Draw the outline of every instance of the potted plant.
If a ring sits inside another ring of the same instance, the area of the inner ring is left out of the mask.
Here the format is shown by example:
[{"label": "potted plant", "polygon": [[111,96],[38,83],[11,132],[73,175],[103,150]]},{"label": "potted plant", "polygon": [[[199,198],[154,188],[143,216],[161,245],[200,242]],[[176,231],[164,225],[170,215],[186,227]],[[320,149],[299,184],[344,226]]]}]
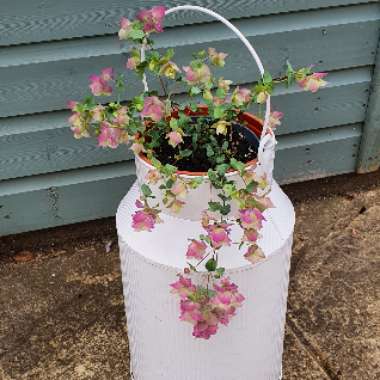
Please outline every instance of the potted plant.
[{"label": "potted plant", "polygon": [[[193,53],[193,59],[185,66],[176,65],[173,48],[161,52],[154,48],[153,34],[163,32],[163,20],[168,11],[162,5],[138,12],[136,20],[121,19],[119,38],[131,45],[130,56],[126,63],[126,73],[116,74],[112,68],[105,68],[99,74],[90,76],[90,89],[93,95],[80,102],[69,102],[72,114],[69,120],[75,138],[96,137],[100,147],[115,148],[122,144],[129,144],[135,155],[140,196],[136,201],[131,221],[133,229],[142,233],[154,233],[156,225],[163,222],[163,215],[170,215],[181,220],[198,221],[203,232],[196,236],[188,236],[187,249],[183,253],[188,263],[168,287],[178,300],[180,319],[192,325],[192,334],[195,338],[207,340],[218,332],[221,325],[227,325],[244,304],[245,296],[228,276],[219,259],[219,254],[226,247],[232,247],[249,262],[254,263],[266,257],[258,243],[265,220],[265,210],[274,207],[269,195],[271,188],[271,173],[263,169],[260,154],[264,157],[263,140],[267,137],[274,144],[274,131],[281,123],[282,113],[278,111],[269,113],[269,99],[275,87],[280,84],[291,86],[294,82],[306,90],[313,92],[326,85],[324,73],[313,72],[311,66],[295,69],[288,62],[283,77],[275,78],[264,71],[260,80],[251,87],[234,86],[231,80],[213,76],[213,68],[222,68],[228,60],[228,55],[211,48]],[[143,80],[142,92],[125,102],[129,76],[135,73]],[[236,241],[230,236],[232,228],[238,228],[242,231]],[[184,102],[178,101],[175,95],[184,90],[188,96]],[[157,82],[160,86],[152,90],[148,89],[148,79]],[[259,109],[257,116],[248,111],[255,106]],[[228,26],[233,25],[217,15]],[[200,11],[204,8],[189,6]],[[263,106],[268,106],[264,116]],[[247,48],[250,43],[244,38]],[[197,282],[200,275],[204,280]],[[105,96],[113,99],[107,102]],[[101,102],[95,101],[100,96]]]}]

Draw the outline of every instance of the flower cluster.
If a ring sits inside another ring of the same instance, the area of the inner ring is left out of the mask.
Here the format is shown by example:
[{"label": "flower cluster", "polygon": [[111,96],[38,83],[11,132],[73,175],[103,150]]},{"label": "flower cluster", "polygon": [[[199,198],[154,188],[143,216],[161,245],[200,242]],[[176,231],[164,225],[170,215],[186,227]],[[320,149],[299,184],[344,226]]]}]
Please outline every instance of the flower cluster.
[{"label": "flower cluster", "polygon": [[[267,72],[252,86],[233,85],[231,80],[215,76],[213,71],[224,67],[228,59],[228,54],[211,47],[195,53],[188,64],[179,66],[175,61],[173,48],[163,51],[154,49],[153,35],[162,31],[166,9],[162,6],[141,10],[133,21],[123,17],[120,22],[119,39],[130,46],[130,54],[125,64],[126,72],[117,74],[110,66],[89,77],[89,87],[92,95],[81,102],[71,101],[68,105],[71,111],[69,123],[75,138],[96,137],[100,147],[114,149],[127,143],[135,155],[144,155],[151,163],[154,168],[149,171],[141,188],[141,196],[136,202],[136,210],[130,218],[134,231],[153,231],[156,224],[161,222],[160,215],[163,206],[175,213],[182,211],[188,194],[206,179],[217,192],[217,200],[211,198],[207,208],[200,217],[204,233],[197,237],[190,237],[186,253],[188,265],[175,283],[171,284],[172,291],[180,296],[180,319],[193,324],[193,335],[198,338],[208,339],[216,333],[220,324],[227,325],[245,299],[238,291],[238,287],[226,276],[224,268],[219,266],[218,256],[222,250],[234,244],[244,251],[243,256],[250,264],[266,258],[259,245],[261,231],[265,222],[265,211],[274,206],[268,196],[270,185],[264,173],[259,174],[252,162],[257,156],[257,148],[251,147],[244,153],[240,147],[242,135],[237,131],[236,126],[248,129],[249,125],[244,120],[244,115],[253,104],[260,110],[277,85],[291,86],[295,84],[312,93],[326,86],[326,73],[314,72],[312,66],[295,69],[287,62],[285,75],[275,79]],[[145,82],[147,77],[156,78],[161,90],[144,91],[131,98],[126,91],[127,75],[137,75]],[[273,111],[269,117],[268,133],[273,134],[275,129],[281,125],[282,112]],[[188,96],[185,103],[177,103],[172,97],[179,89],[185,89]],[[202,172],[204,176],[195,176],[190,179],[178,174],[179,170]],[[196,271],[208,284],[194,284],[190,276]],[[241,229],[240,241],[233,241],[231,231],[236,227]],[[233,179],[225,174],[232,171],[237,175]],[[161,192],[161,201],[157,199],[157,189]],[[110,101],[105,103],[104,97],[109,97]]]},{"label": "flower cluster", "polygon": [[241,307],[245,298],[238,290],[238,286],[232,282],[226,277],[214,282],[212,290],[201,286],[194,285],[191,279],[180,275],[178,280],[170,285],[173,293],[179,296],[180,300],[180,320],[187,322],[193,325],[193,336],[197,338],[209,339],[213,335],[217,333],[219,325],[228,325],[232,317],[236,314],[236,310]]},{"label": "flower cluster", "polygon": [[132,227],[137,231],[150,231],[154,228],[155,224],[161,222],[159,217],[159,213],[156,209],[148,207],[146,202],[145,204],[140,200],[136,200],[136,206],[139,210],[136,211],[132,216]]},{"label": "flower cluster", "polygon": [[112,87],[110,83],[114,78],[113,68],[109,67],[102,70],[100,75],[94,75],[94,74],[89,77],[90,83],[89,87],[91,91],[94,96],[108,96],[112,94]]}]

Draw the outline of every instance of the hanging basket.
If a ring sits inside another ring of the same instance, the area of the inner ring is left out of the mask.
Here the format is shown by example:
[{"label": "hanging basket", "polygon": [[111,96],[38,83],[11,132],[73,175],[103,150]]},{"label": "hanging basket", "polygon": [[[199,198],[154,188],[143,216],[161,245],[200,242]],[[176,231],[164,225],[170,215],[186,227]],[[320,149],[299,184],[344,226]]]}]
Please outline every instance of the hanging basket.
[{"label": "hanging basket", "polygon": [[[135,380],[278,380],[281,376],[281,369],[289,267],[295,218],[292,203],[272,178],[275,143],[275,138],[268,125],[270,110],[270,97],[267,98],[265,119],[262,126],[256,166],[257,170],[265,173],[271,186],[269,195],[275,207],[264,212],[265,221],[259,242],[266,258],[255,264],[249,264],[237,251],[237,246],[224,247],[220,254],[220,265],[226,268],[226,273],[238,286],[246,298],[243,306],[227,327],[221,326],[219,332],[209,340],[195,339],[191,333],[192,325],[178,322],[178,300],[170,293],[168,285],[174,281],[177,275],[186,265],[185,255],[189,237],[198,236],[202,231],[200,221],[201,210],[205,209],[210,198],[215,196],[206,182],[188,194],[186,205],[179,214],[173,215],[164,207],[160,216],[163,221],[149,234],[137,232],[131,227],[133,214],[136,210],[135,201],[139,196],[139,184],[143,183],[151,164],[141,157],[136,157],[137,180],[120,204],[116,217],[119,243],[131,362],[131,377]],[[196,10],[215,17],[236,33],[248,49],[263,76],[263,66],[255,51],[246,38],[227,20],[218,14],[202,7],[185,5],[168,9],[166,15],[181,10]],[[237,240],[240,232],[238,227],[232,226],[231,237]],[[202,175],[198,173],[179,173],[183,176]],[[156,188],[158,201],[160,195]]]}]

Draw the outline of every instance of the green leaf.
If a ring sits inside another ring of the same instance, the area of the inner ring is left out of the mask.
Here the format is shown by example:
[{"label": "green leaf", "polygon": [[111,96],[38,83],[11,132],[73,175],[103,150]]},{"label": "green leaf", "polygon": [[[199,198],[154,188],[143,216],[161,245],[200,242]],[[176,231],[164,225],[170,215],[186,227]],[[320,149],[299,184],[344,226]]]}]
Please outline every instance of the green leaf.
[{"label": "green leaf", "polygon": [[178,126],[178,120],[175,118],[171,118],[170,120],[170,124],[169,122],[171,128],[175,130]]},{"label": "green leaf", "polygon": [[207,235],[202,234],[199,236],[200,240],[205,241],[209,244],[211,244],[211,240],[210,239]]},{"label": "green leaf", "polygon": [[142,184],[141,186],[141,190],[144,196],[146,197],[150,197],[152,193],[152,192],[149,186],[145,184]]},{"label": "green leaf", "polygon": [[201,59],[205,59],[207,56],[207,52],[204,50],[202,50],[197,52],[194,55],[195,58]]},{"label": "green leaf", "polygon": [[234,158],[231,158],[230,163],[230,164],[234,169],[239,171],[242,174],[244,172],[245,168],[245,164],[239,161]]},{"label": "green leaf", "polygon": [[142,96],[137,96],[132,99],[132,103],[135,107],[137,111],[142,111],[144,103],[144,97]]},{"label": "green leaf", "polygon": [[290,86],[294,81],[295,77],[295,73],[293,68],[289,61],[287,61],[287,85]]},{"label": "green leaf", "polygon": [[257,186],[257,182],[255,181],[251,181],[251,183],[250,181],[246,187],[246,190],[250,193],[251,193],[255,190]]},{"label": "green leaf", "polygon": [[144,38],[145,34],[142,30],[136,29],[130,30],[129,37],[134,40],[138,40]]},{"label": "green leaf", "polygon": [[165,184],[166,188],[169,189],[173,186],[174,182],[174,180],[170,178],[170,179],[167,180]]},{"label": "green leaf", "polygon": [[187,115],[185,115],[182,113],[179,114],[178,124],[180,127],[184,127],[185,126],[189,123],[190,119]]},{"label": "green leaf", "polygon": [[192,86],[190,89],[190,94],[191,96],[195,96],[201,93],[201,89],[200,88],[196,86]]},{"label": "green leaf", "polygon": [[225,164],[221,164],[217,165],[216,169],[218,173],[220,176],[224,176],[228,169],[229,169],[230,166],[231,165],[223,163]]},{"label": "green leaf", "polygon": [[115,84],[117,89],[119,90],[123,90],[125,86],[125,79],[123,74],[119,74],[116,79]]},{"label": "green leaf", "polygon": [[154,157],[152,157],[154,156],[150,157],[151,162],[154,167],[158,169],[160,169],[162,165],[160,161]]},{"label": "green leaf", "polygon": [[224,98],[226,95],[226,91],[224,89],[218,88],[215,93],[216,96],[220,98]]},{"label": "green leaf", "polygon": [[229,214],[231,210],[231,206],[228,204],[226,204],[221,207],[220,208],[220,213],[225,216],[226,215],[228,215]]},{"label": "green leaf", "polygon": [[272,83],[272,79],[273,81],[271,74],[269,72],[265,71],[263,75],[263,83],[266,85]]},{"label": "green leaf", "polygon": [[227,196],[222,193],[221,193],[217,195],[219,196],[218,197],[223,201],[227,201],[229,199],[228,196]]},{"label": "green leaf", "polygon": [[192,144],[195,146],[193,147],[194,149],[197,144],[198,138],[198,133],[194,132],[192,134]]},{"label": "green leaf", "polygon": [[224,111],[225,111],[223,106],[216,106],[214,109],[213,116],[215,119],[219,119],[223,117],[224,115]]},{"label": "green leaf", "polygon": [[169,176],[173,175],[177,170],[177,167],[174,166],[169,164],[165,164],[165,165],[162,170],[165,175],[169,177]]},{"label": "green leaf", "polygon": [[193,150],[187,149],[183,149],[185,150],[180,150],[179,154],[184,158],[191,156],[193,152],[191,151]]},{"label": "green leaf", "polygon": [[207,157],[211,157],[214,156],[215,153],[212,147],[210,146],[212,145],[206,145],[206,151]]},{"label": "green leaf", "polygon": [[165,63],[169,61],[174,55],[174,49],[172,48],[168,48],[170,49],[167,49],[165,53],[162,57],[161,59],[163,64],[164,63]]},{"label": "green leaf", "polygon": [[219,164],[224,163],[225,161],[225,155],[223,154],[219,155],[215,158],[216,163]]},{"label": "green leaf", "polygon": [[208,260],[205,266],[208,271],[211,272],[215,271],[217,267],[217,263],[215,259],[212,258]]},{"label": "green leaf", "polygon": [[201,177],[197,177],[193,179],[189,182],[189,184],[190,188],[195,189],[203,182],[203,178]]},{"label": "green leaf", "polygon": [[228,183],[223,186],[223,190],[228,197],[230,197],[232,194],[236,189],[235,185],[231,183]]},{"label": "green leaf", "polygon": [[288,72],[294,72],[294,70],[292,66],[289,61],[285,62],[287,63],[287,68]]},{"label": "green leaf", "polygon": [[217,172],[216,172],[211,169],[209,169],[208,172],[208,176],[211,182],[215,181],[216,179],[217,181]]},{"label": "green leaf", "polygon": [[208,201],[209,210],[213,212],[219,211],[221,209],[222,205],[222,204],[218,202],[210,201],[209,203]]},{"label": "green leaf", "polygon": [[219,267],[215,270],[216,274],[215,272],[214,277],[218,279],[219,278],[220,278],[224,275],[225,271],[225,268],[223,267]]}]

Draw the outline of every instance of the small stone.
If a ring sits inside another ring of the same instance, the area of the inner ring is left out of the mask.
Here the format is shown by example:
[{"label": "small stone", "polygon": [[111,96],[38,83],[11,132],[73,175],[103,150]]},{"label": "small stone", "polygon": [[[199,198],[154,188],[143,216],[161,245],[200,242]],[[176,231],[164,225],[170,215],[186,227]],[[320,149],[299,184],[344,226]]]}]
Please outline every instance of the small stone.
[{"label": "small stone", "polygon": [[14,259],[17,263],[21,263],[26,262],[33,260],[34,256],[32,252],[25,250],[26,251],[21,251],[17,253],[14,257]]},{"label": "small stone", "polygon": [[105,245],[105,249],[106,253],[109,253],[111,250],[112,246],[114,242],[115,241],[112,240],[108,241]]}]

